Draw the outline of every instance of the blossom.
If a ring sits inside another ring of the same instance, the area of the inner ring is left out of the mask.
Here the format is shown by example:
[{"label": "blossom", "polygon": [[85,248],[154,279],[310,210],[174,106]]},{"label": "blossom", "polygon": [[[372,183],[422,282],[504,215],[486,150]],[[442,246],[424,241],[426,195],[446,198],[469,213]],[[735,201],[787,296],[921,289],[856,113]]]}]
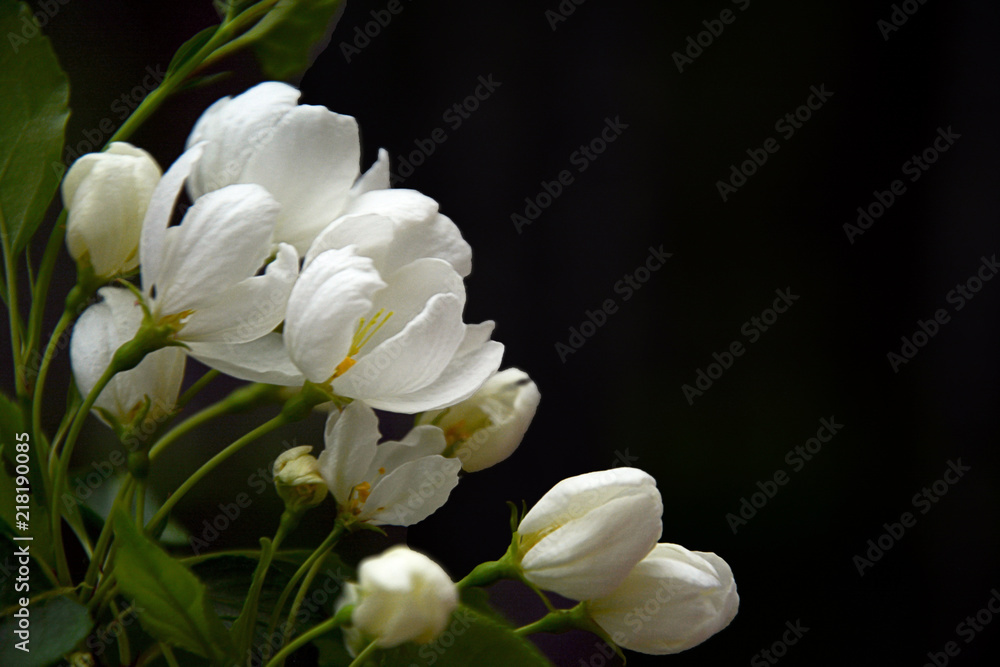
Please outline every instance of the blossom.
[{"label": "blossom", "polygon": [[621,467],[563,479],[547,492],[523,518],[518,528],[520,565],[525,577],[538,586],[575,600],[586,600],[608,595],[624,581],[635,565],[651,551],[662,533],[662,501],[653,477],[635,468]]},{"label": "blossom", "polygon": [[415,427],[400,441],[390,441],[379,444],[378,420],[373,410],[362,402],[353,402],[341,413],[333,412],[328,419],[325,432],[325,448],[318,458],[319,471],[337,502],[341,513],[375,525],[386,524],[408,526],[423,520],[443,505],[458,482],[459,462],[439,455],[445,445],[441,430],[430,426]]},{"label": "blossom", "polygon": [[[70,359],[76,383],[82,395],[88,395],[109,366],[117,348],[133,339],[142,322],[143,312],[134,295],[128,290],[105,286],[98,291],[101,301],[92,305],[83,312],[76,324],[70,342]],[[100,416],[109,416],[121,424],[128,424],[141,414],[147,401],[150,406],[146,418],[155,420],[166,416],[175,406],[184,374],[185,356],[183,349],[168,347],[149,354],[133,369],[116,374],[100,394],[94,406]]]},{"label": "blossom", "polygon": [[458,607],[458,591],[450,577],[439,565],[426,556],[403,545],[396,545],[377,556],[363,559],[358,567],[358,584],[349,583],[337,606],[338,610],[349,603],[355,605],[351,616],[353,627],[352,632],[376,640],[379,647],[390,648],[406,642],[427,643],[443,632],[453,611]]},{"label": "blossom", "polygon": [[[608,595],[585,602],[589,615],[623,648],[656,655],[675,653],[694,647],[728,626],[738,612],[739,598],[730,565],[713,553],[692,552],[679,545],[660,543],[629,574],[621,586]],[[642,623],[635,622],[635,609],[643,610]]]},{"label": "blossom", "polygon": [[464,471],[473,472],[493,466],[510,456],[519,445],[536,411],[541,396],[534,382],[522,370],[511,368],[495,374],[472,396],[446,409],[425,412],[417,420],[417,424],[432,424],[442,429],[445,434],[448,452],[460,459]]},{"label": "blossom", "polygon": [[302,509],[317,505],[327,496],[328,488],[319,471],[318,459],[310,455],[312,446],[301,446],[291,448],[281,453],[275,460],[272,471],[277,492],[287,506]]},{"label": "blossom", "polygon": [[[183,154],[166,173],[154,192],[143,226],[140,249],[142,285],[154,322],[176,328],[175,338],[188,344],[196,358],[201,352],[210,355],[215,347],[254,340],[272,331],[283,319],[287,298],[298,272],[298,258],[293,248],[285,244],[279,245],[274,259],[268,263],[271,251],[268,243],[280,206],[262,187],[255,185],[231,185],[198,198],[184,215],[179,225],[170,226],[174,208],[184,182],[203,149],[197,145]],[[266,263],[266,270],[259,276],[258,271]]]},{"label": "blossom", "polygon": [[71,255],[79,264],[91,266],[96,276],[106,279],[135,269],[139,263],[138,253],[142,223],[154,189],[161,178],[161,170],[150,154],[127,143],[113,141],[105,152],[87,154],[76,160],[68,172],[62,184],[62,198],[67,211],[66,242]]},{"label": "blossom", "polygon": [[192,199],[232,184],[256,184],[264,187],[281,206],[273,231],[273,243],[290,243],[302,255],[315,237],[357,196],[369,190],[389,188],[388,154],[381,150],[377,162],[364,176],[360,176],[360,140],[357,122],[353,117],[334,113],[321,106],[298,105],[299,90],[282,82],[264,82],[235,97],[222,98],[209,107],[197,122],[188,140],[188,148],[204,143],[204,154],[193,171],[187,186]]}]

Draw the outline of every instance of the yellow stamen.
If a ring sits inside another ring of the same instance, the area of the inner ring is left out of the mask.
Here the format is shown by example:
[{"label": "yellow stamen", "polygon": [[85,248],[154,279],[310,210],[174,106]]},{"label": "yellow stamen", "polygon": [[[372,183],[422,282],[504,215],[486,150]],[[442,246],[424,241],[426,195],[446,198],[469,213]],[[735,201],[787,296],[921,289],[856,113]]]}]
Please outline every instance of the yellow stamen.
[{"label": "yellow stamen", "polygon": [[347,356],[338,365],[329,381],[341,376],[357,363],[354,358],[388,320],[394,314],[393,310],[386,313],[384,309],[380,309],[371,319],[361,318],[357,329],[355,333]]}]

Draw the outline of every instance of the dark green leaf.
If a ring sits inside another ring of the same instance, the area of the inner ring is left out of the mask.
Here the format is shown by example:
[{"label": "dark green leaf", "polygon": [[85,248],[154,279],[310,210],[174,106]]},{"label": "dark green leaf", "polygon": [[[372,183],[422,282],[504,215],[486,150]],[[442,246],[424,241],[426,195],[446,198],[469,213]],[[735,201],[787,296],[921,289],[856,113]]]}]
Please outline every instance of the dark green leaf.
[{"label": "dark green leaf", "polygon": [[38,227],[58,187],[64,168],[61,161],[68,110],[69,85],[47,38],[41,34],[26,3],[3,0],[0,4],[0,33],[6,42],[0,50],[0,214],[1,232],[9,237],[14,254],[24,248]]},{"label": "dark green leaf", "polygon": [[275,79],[287,79],[299,74],[309,67],[317,49],[321,48],[320,43],[326,38],[331,25],[338,16],[344,4],[339,0],[279,0],[275,7],[252,29],[252,33],[260,36],[254,45],[255,52],[266,75]]},{"label": "dark green leaf", "polygon": [[453,613],[451,621],[443,634],[433,641],[423,645],[407,644],[383,653],[382,664],[386,667],[421,667],[433,665],[440,667],[464,667],[470,665],[481,667],[508,667],[514,665],[521,667],[552,667],[550,663],[531,642],[514,634],[513,629],[505,623],[463,604]]},{"label": "dark green leaf", "polygon": [[167,74],[172,73],[181,67],[205,45],[210,40],[217,30],[219,26],[215,25],[202,30],[186,41],[180,46],[167,67]]},{"label": "dark green leaf", "polygon": [[195,575],[139,532],[127,515],[119,512],[113,518],[118,549],[115,565],[115,574],[120,587],[126,596],[133,598],[137,613],[145,629],[156,638],[208,658],[214,663],[225,664],[234,658],[234,651],[230,637],[221,621],[209,604],[205,588]]},{"label": "dark green leaf", "polygon": [[0,645],[0,664],[27,667],[44,667],[54,663],[65,654],[73,650],[78,643],[87,637],[93,624],[85,607],[66,597],[57,597],[31,604],[27,607],[30,626],[29,642],[25,645],[29,652],[18,649],[17,645],[23,639],[14,634],[19,619],[9,616],[0,623],[0,635],[5,639]]}]

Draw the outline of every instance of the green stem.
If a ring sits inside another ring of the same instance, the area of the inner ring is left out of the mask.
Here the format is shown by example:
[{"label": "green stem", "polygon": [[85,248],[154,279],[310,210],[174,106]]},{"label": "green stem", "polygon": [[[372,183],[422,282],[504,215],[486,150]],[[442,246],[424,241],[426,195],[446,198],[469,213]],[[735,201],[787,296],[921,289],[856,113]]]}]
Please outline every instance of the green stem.
[{"label": "green stem", "polygon": [[587,613],[585,603],[582,602],[570,609],[559,609],[553,610],[539,620],[516,629],[514,634],[524,636],[541,632],[554,633],[564,632],[573,629],[583,629],[590,630],[593,624]]},{"label": "green stem", "polygon": [[172,650],[169,645],[161,642],[160,646],[161,646],[162,653],[166,661],[170,667],[180,667],[180,665]]},{"label": "green stem", "polygon": [[96,582],[100,567],[113,534],[111,517],[115,515],[116,511],[126,502],[132,487],[136,482],[129,476],[122,483],[114,500],[110,511],[101,531],[85,576],[84,583],[92,587]]},{"label": "green stem", "polygon": [[[270,659],[265,667],[277,667],[290,655],[296,650],[314,639],[344,624],[350,620],[354,605],[347,605],[341,609],[331,618],[315,626],[284,647]],[[358,661],[369,656],[374,643],[367,648],[350,664],[353,666],[362,664]]]},{"label": "green stem", "polygon": [[164,503],[150,521],[146,525],[146,529],[149,533],[165,518],[173,508],[195,484],[212,471],[219,465],[247,445],[264,435],[291,421],[283,413],[278,415],[232,443],[205,463],[182,484]]},{"label": "green stem", "polygon": [[330,534],[325,539],[300,566],[286,585],[275,604],[265,637],[270,637],[276,628],[281,612],[288,597],[298,581],[311,569],[314,563],[336,545],[345,529],[345,525],[338,520]]},{"label": "green stem", "polygon": [[64,333],[76,317],[68,310],[64,310],[48,342],[40,363],[33,393],[32,406],[32,425],[36,440],[41,446],[38,456],[48,458],[49,445],[45,438],[41,423],[41,417],[44,388],[49,368],[52,360],[56,355],[56,349],[62,339]]},{"label": "green stem", "polygon": [[[131,664],[131,651],[127,631],[122,627],[117,634],[117,638],[119,650],[119,658],[121,666]],[[112,600],[109,606],[114,616],[112,622],[119,621],[123,614],[118,608],[117,604]],[[129,608],[126,612],[132,611]]]},{"label": "green stem", "polygon": [[239,616],[232,627],[231,632],[240,655],[246,654],[250,648],[253,637],[253,630],[256,624],[256,620],[260,594],[269,568],[274,556],[287,534],[293,530],[298,523],[301,514],[287,509],[282,514],[279,525],[272,542],[262,537],[260,541],[262,549],[260,559],[255,570],[251,586],[243,607]]},{"label": "green stem", "polygon": [[360,667],[367,658],[377,649],[377,642],[373,640],[360,654],[350,663],[349,667]]},{"label": "green stem", "polygon": [[[258,549],[235,549],[215,552],[181,558],[179,560],[186,565],[191,566],[210,560],[223,557],[242,557],[259,560],[263,552]],[[303,550],[287,550],[283,552],[275,552],[273,560],[286,560],[291,562],[295,562],[299,559],[295,556],[301,556],[311,552],[311,550],[301,549]]]},{"label": "green stem", "polygon": [[180,410],[184,407],[206,386],[221,373],[216,369],[210,369],[204,374],[187,390],[180,396],[176,403],[175,410]]},{"label": "green stem", "polygon": [[23,399],[28,393],[25,384],[25,371],[23,361],[23,351],[21,339],[22,329],[19,310],[19,302],[17,290],[16,259],[9,244],[13,241],[9,237],[3,212],[0,208],[0,247],[2,251],[6,275],[6,282],[8,290],[8,304],[11,344],[15,375],[17,395]]},{"label": "green stem", "polygon": [[288,641],[294,632],[297,614],[304,600],[306,593],[325,562],[327,556],[334,547],[330,544],[314,562],[303,579],[290,608],[283,633],[284,641]]},{"label": "green stem", "polygon": [[[274,387],[262,384],[252,384],[235,389],[229,396],[207,407],[175,426],[161,437],[149,451],[150,464],[171,444],[199,426],[219,416],[246,410],[268,400],[278,390]],[[204,376],[199,381],[204,380]]]}]

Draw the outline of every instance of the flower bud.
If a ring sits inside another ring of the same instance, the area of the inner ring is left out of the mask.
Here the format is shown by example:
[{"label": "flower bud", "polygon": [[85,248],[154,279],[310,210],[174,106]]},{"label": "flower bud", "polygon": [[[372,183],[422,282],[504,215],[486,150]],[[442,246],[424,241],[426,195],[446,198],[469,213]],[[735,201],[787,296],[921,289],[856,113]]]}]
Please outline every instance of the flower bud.
[{"label": "flower bud", "polygon": [[[142,423],[133,425],[140,428],[145,436],[152,432],[146,425],[165,421],[175,406],[183,378],[186,356],[183,349],[176,347],[167,347],[148,354],[136,367],[115,375],[100,394],[94,406],[95,411],[107,422],[128,425],[142,417]],[[98,292],[102,301],[88,307],[76,323],[70,342],[70,360],[75,380],[81,394],[85,396],[92,390],[111,363],[117,349],[134,338],[142,323],[143,311],[133,294],[128,290],[114,287],[103,287]]]},{"label": "flower bud", "polygon": [[135,269],[139,263],[138,249],[142,224],[154,189],[161,177],[161,170],[153,158],[146,152],[125,142],[114,142],[105,152],[85,154],[72,165],[62,184],[63,201],[68,213],[66,239],[69,252],[80,265],[91,266],[96,276],[106,279]]},{"label": "flower bud", "polygon": [[305,509],[318,505],[327,496],[328,488],[319,472],[318,460],[310,454],[312,446],[299,446],[284,451],[276,459],[273,465],[273,473],[276,490],[288,508]]},{"label": "flower bud", "polygon": [[352,617],[354,638],[348,636],[348,642],[352,647],[376,639],[379,647],[390,648],[406,642],[428,643],[445,630],[451,614],[458,606],[458,592],[450,577],[439,565],[423,554],[411,550],[404,545],[397,545],[377,556],[365,559],[359,564],[357,584],[348,584],[348,589],[338,603],[338,608],[348,604],[356,604]]},{"label": "flower bud", "polygon": [[519,541],[518,556],[524,576],[535,585],[572,599],[585,600],[608,595],[623,582],[636,564],[651,551],[662,533],[662,501],[653,477],[635,468],[622,467],[570,477],[558,483],[525,515],[518,528]]},{"label": "flower bud", "polygon": [[[727,626],[738,612],[739,598],[731,569],[725,561],[713,553],[692,552],[677,544],[658,544],[631,572],[620,587],[609,595],[585,602],[587,609],[592,618],[623,648],[654,655],[678,653],[698,645]],[[635,623],[635,609],[643,610],[643,623]]]},{"label": "flower bud", "polygon": [[447,444],[446,455],[458,457],[465,472],[475,472],[492,466],[506,459],[516,450],[535,414],[540,398],[538,388],[525,372],[515,368],[511,368],[496,373],[472,396],[446,409],[426,412],[417,420],[417,424],[434,424],[444,431]]}]

